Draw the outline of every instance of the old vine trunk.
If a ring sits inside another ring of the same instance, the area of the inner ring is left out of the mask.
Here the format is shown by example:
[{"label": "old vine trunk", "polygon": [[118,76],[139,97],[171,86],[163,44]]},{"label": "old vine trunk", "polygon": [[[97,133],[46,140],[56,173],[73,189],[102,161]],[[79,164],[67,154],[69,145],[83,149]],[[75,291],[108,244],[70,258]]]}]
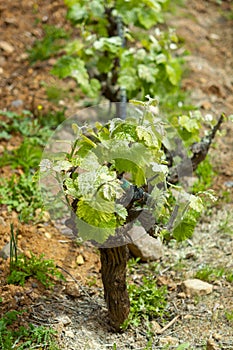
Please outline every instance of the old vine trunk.
[{"label": "old vine trunk", "polygon": [[130,304],[127,290],[126,279],[126,271],[128,255],[128,249],[127,245],[111,248],[100,248],[101,260],[101,270],[102,278],[104,289],[104,295],[106,303],[108,308],[111,325],[115,331],[120,331],[122,323],[126,320],[129,314]]}]

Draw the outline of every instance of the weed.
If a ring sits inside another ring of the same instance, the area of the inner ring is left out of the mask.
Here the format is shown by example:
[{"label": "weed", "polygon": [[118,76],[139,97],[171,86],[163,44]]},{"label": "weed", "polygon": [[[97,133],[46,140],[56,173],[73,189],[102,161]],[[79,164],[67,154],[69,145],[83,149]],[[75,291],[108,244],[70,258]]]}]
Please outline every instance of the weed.
[{"label": "weed", "polygon": [[163,318],[167,304],[166,298],[167,292],[166,287],[162,287],[158,288],[154,279],[153,276],[145,277],[145,275],[142,279],[142,284],[138,286],[134,284],[128,284],[128,291],[131,305],[130,312],[129,316],[122,326],[123,329],[125,329],[130,325],[137,327],[144,320],[145,324],[146,322],[149,330],[149,322],[152,318],[158,316]]},{"label": "weed", "polygon": [[129,259],[127,264],[128,268],[130,274],[132,274],[133,271],[137,266],[140,261],[140,260],[139,256],[138,258],[133,258]]},{"label": "weed", "polygon": [[37,40],[34,45],[29,51],[29,58],[32,64],[38,60],[45,60],[57,53],[64,45],[64,39],[70,38],[69,37],[69,33],[68,33],[62,28],[57,28],[59,27],[45,25],[44,28],[45,35],[43,39],[41,41]]},{"label": "weed", "polygon": [[216,267],[214,268],[208,265],[206,265],[198,270],[195,275],[194,277],[195,277],[204,281],[211,282],[221,278],[225,278],[227,281],[231,283],[233,280],[233,273],[230,271],[229,271],[223,267]]},{"label": "weed", "polygon": [[64,280],[64,276],[58,271],[53,261],[44,259],[43,253],[38,259],[32,252],[31,255],[31,259],[22,254],[18,255],[17,248],[17,243],[18,229],[15,235],[14,230],[13,224],[11,224],[10,249],[10,274],[7,279],[7,282],[11,284],[18,284],[24,286],[26,280],[30,277],[34,277],[46,287],[51,287],[54,285],[53,278],[54,277]]},{"label": "weed", "polygon": [[218,232],[228,234],[233,234],[233,225],[232,214],[229,212],[227,212],[225,218],[222,219],[218,226]]},{"label": "weed", "polygon": [[8,284],[15,284],[23,286],[29,277],[34,277],[46,287],[54,287],[54,277],[60,279],[64,280],[64,276],[58,271],[55,265],[53,260],[49,260],[45,259],[43,254],[38,257],[31,253],[31,259],[22,254],[18,255],[17,259],[13,258],[11,264],[10,274],[7,279]]},{"label": "weed", "polygon": [[90,288],[96,285],[97,281],[97,279],[93,276],[89,276],[87,279],[87,283]]},{"label": "weed", "polygon": [[42,155],[42,151],[41,147],[37,145],[32,143],[32,140],[28,139],[24,139],[24,140],[20,146],[20,147],[15,150],[11,152],[6,151],[4,152],[0,161],[0,166],[11,165],[11,168],[15,169],[20,167],[24,172],[24,173],[28,174],[33,172],[34,168],[38,166]]},{"label": "weed", "polygon": [[66,98],[68,94],[68,91],[59,87],[53,85],[51,86],[46,86],[46,93],[49,101],[51,101],[55,103],[58,103],[62,98],[63,100],[65,96]]},{"label": "weed", "polygon": [[225,277],[227,282],[232,283],[233,283],[233,272],[232,271],[228,271],[230,272],[227,272]]},{"label": "weed", "polygon": [[55,340],[55,336],[56,332],[54,330],[47,328],[43,326],[35,326],[31,324],[26,328],[22,326],[20,327],[16,324],[18,317],[21,313],[14,310],[6,313],[0,320],[0,346],[2,350],[10,350],[14,349],[23,350],[37,348],[49,350],[60,350]]},{"label": "weed", "polygon": [[196,172],[197,177],[198,175],[198,180],[194,183],[193,188],[193,193],[195,193],[203,191],[207,189],[212,185],[213,179],[216,173],[215,172],[210,161],[209,156],[207,156],[205,160],[199,164],[197,169]]},{"label": "weed", "polygon": [[233,310],[229,311],[228,310],[225,314],[227,319],[229,322],[233,323]]},{"label": "weed", "polygon": [[34,219],[36,209],[43,207],[43,202],[39,191],[38,190],[37,186],[33,181],[33,176],[31,175],[25,176],[27,175],[23,174],[19,177],[14,175],[7,179],[0,179],[0,195],[1,199],[0,204],[6,204],[9,211],[14,210],[19,213],[19,219],[24,222],[27,222]]}]

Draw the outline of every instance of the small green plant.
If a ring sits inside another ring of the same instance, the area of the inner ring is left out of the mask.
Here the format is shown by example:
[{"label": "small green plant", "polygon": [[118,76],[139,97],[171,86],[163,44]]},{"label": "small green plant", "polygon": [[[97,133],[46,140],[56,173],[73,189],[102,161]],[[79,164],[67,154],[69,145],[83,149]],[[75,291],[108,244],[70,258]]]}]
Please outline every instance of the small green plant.
[{"label": "small green plant", "polygon": [[221,278],[225,278],[227,281],[231,283],[233,280],[233,273],[229,270],[223,267],[216,267],[214,268],[208,265],[201,267],[197,272],[196,271],[195,277],[204,281],[211,282]]},{"label": "small green plant", "polygon": [[10,165],[12,169],[19,168],[23,170],[25,174],[29,174],[33,172],[36,167],[38,167],[42,154],[42,149],[39,145],[35,144],[35,140],[31,139],[24,139],[21,145],[16,149],[12,151],[11,152],[7,151],[4,152],[0,161],[0,166],[3,166]]},{"label": "small green plant", "polygon": [[52,329],[41,326],[35,326],[30,323],[28,327],[22,326],[18,326],[17,321],[22,312],[18,312],[14,310],[14,311],[7,312],[4,316],[0,318],[0,346],[2,350],[10,350],[14,349],[21,350],[33,349],[37,348],[45,350],[59,350],[59,347],[55,339],[56,332]]},{"label": "small green plant", "polygon": [[225,313],[227,320],[233,324],[233,310],[229,311],[228,311]]},{"label": "small green plant", "polygon": [[193,193],[197,193],[201,191],[204,191],[211,187],[214,177],[216,174],[216,173],[213,169],[213,167],[210,161],[210,156],[209,158],[208,154],[204,161],[199,164],[195,173],[197,175],[198,179],[194,184],[193,187]]},{"label": "small green plant", "polygon": [[38,185],[33,181],[33,175],[27,175],[23,174],[19,177],[12,175],[9,179],[3,178],[0,179],[0,204],[5,204],[9,211],[15,210],[19,215],[19,219],[24,222],[28,222],[35,218],[35,211],[39,208],[43,208],[43,202],[40,193],[38,189]]},{"label": "small green plant", "polygon": [[69,33],[67,32],[62,28],[57,27],[53,26],[46,25],[43,27],[45,35],[43,39],[41,40],[37,40],[34,44],[33,49],[32,47],[29,51],[29,58],[32,64],[38,60],[43,60],[47,59],[58,52],[64,45],[65,39],[69,39]]},{"label": "small green plant", "polygon": [[128,284],[128,291],[131,305],[130,309],[130,313],[128,318],[121,327],[125,329],[130,325],[137,327],[143,322],[147,323],[149,330],[149,323],[152,318],[157,317],[163,318],[165,316],[167,303],[166,299],[167,293],[166,287],[162,287],[158,288],[155,280],[152,275],[147,277],[144,276],[142,279],[142,285],[138,286],[134,284]]},{"label": "small green plant", "polygon": [[18,255],[17,250],[17,238],[18,230],[15,235],[13,225],[11,225],[10,250],[10,274],[7,279],[8,284],[18,284],[24,286],[26,280],[30,277],[34,277],[46,287],[54,287],[54,278],[63,279],[64,281],[64,277],[56,267],[53,260],[45,260],[43,254],[37,257],[31,252],[31,259],[22,254]]},{"label": "small green plant", "polygon": [[230,212],[226,212],[225,218],[223,217],[220,222],[218,226],[218,232],[228,234],[233,234],[233,225],[232,214]]},{"label": "small green plant", "polygon": [[38,113],[37,118],[34,117],[30,111],[24,110],[20,114],[15,112],[7,111],[0,111],[0,115],[3,116],[3,120],[0,121],[0,126],[2,131],[0,133],[0,139],[11,139],[15,134],[19,134],[27,139],[26,141],[33,145],[45,146],[48,139],[51,135],[53,129],[65,120],[64,111],[52,112],[46,114]]},{"label": "small green plant", "polygon": [[55,265],[53,260],[49,260],[45,259],[43,254],[38,257],[31,253],[31,259],[22,254],[18,255],[17,260],[14,259],[13,263],[11,263],[11,269],[10,274],[7,279],[8,284],[18,284],[24,286],[26,280],[30,277],[34,277],[46,287],[54,287],[54,278],[60,279],[64,279],[63,275],[59,272]]}]

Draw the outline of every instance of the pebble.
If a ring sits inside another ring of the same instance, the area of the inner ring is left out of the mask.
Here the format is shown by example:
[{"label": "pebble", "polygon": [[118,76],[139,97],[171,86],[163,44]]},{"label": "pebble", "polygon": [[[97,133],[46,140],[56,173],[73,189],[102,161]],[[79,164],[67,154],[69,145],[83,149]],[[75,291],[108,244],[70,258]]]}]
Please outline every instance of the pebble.
[{"label": "pebble", "polygon": [[160,345],[170,345],[175,346],[179,344],[179,340],[177,338],[169,336],[165,337],[160,338]]},{"label": "pebble", "polygon": [[14,107],[16,107],[17,108],[22,106],[23,105],[23,101],[20,99],[16,100],[15,100],[11,102],[11,106]]},{"label": "pebble", "polygon": [[75,336],[73,331],[69,330],[65,331],[65,336],[66,336],[73,339]]},{"label": "pebble", "polygon": [[0,43],[0,49],[1,49],[7,53],[9,53],[9,54],[13,52],[14,51],[14,47],[10,44],[8,42],[4,41],[1,40]]},{"label": "pebble", "polygon": [[58,316],[56,319],[57,321],[61,323],[65,326],[69,325],[70,323],[71,325],[71,319],[66,315],[60,315],[62,316]]},{"label": "pebble", "polygon": [[[8,242],[0,251],[0,257],[6,260],[10,257],[10,242]],[[19,248],[17,249],[18,253],[22,253],[22,252]]]},{"label": "pebble", "polygon": [[80,296],[80,292],[78,286],[76,284],[72,283],[73,284],[67,284],[65,288],[65,293],[73,297],[78,297]]},{"label": "pebble", "polygon": [[51,239],[52,235],[48,232],[44,232],[46,233],[44,234],[47,239]]},{"label": "pebble", "polygon": [[153,320],[151,322],[151,327],[152,333],[153,331],[156,335],[157,333],[159,334],[162,328],[161,327],[158,322],[157,322]]},{"label": "pebble", "polygon": [[206,295],[212,293],[213,289],[213,285],[198,279],[186,279],[182,284],[183,292],[184,290],[185,294],[191,297],[194,296]]},{"label": "pebble", "polygon": [[82,255],[80,253],[77,257],[76,262],[78,265],[83,265],[84,263],[84,259]]},{"label": "pebble", "polygon": [[4,71],[2,67],[0,67],[0,74],[3,74]]}]

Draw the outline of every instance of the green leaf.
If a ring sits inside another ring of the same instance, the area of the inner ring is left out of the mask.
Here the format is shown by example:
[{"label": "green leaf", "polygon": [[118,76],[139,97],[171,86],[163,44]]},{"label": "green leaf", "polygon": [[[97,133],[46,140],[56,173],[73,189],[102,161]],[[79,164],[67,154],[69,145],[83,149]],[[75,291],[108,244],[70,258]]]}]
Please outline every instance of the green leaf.
[{"label": "green leaf", "polygon": [[189,206],[194,210],[199,213],[200,213],[204,210],[204,206],[201,198],[193,195],[191,195],[189,200],[190,200]]},{"label": "green leaf", "polygon": [[119,76],[118,80],[118,84],[122,87],[124,87],[126,90],[133,91],[137,89],[139,82],[137,77],[137,73],[136,69],[128,67],[129,68],[121,70]]},{"label": "green leaf", "polygon": [[197,131],[195,130],[199,130],[199,124],[197,120],[190,117],[186,115],[183,115],[179,117],[179,125],[186,129],[187,131],[191,133]]},{"label": "green leaf", "polygon": [[54,166],[53,165],[53,170],[57,172],[66,171],[67,171],[72,168],[72,164],[69,161],[63,160],[61,161],[56,162]]},{"label": "green leaf", "polygon": [[178,225],[174,228],[173,232],[173,236],[177,241],[181,241],[192,237],[193,233],[197,223],[197,219],[199,218],[199,214],[194,210],[190,209],[188,209],[185,213]]},{"label": "green leaf", "polygon": [[79,23],[83,22],[87,17],[88,19],[88,14],[85,8],[85,7],[78,3],[74,3],[73,5],[69,7],[67,15],[67,18],[71,21],[75,23]]},{"label": "green leaf", "polygon": [[155,68],[155,66],[150,66],[142,64],[139,64],[138,67],[138,73],[139,77],[149,83],[155,83],[156,80],[155,77],[158,72],[158,69]]},{"label": "green leaf", "polygon": [[118,53],[122,45],[122,39],[118,36],[112,36],[114,37],[107,38],[103,37],[93,43],[95,44],[93,45],[96,50],[103,51],[107,51],[111,53],[116,54]]},{"label": "green leaf", "polygon": [[140,125],[139,127],[138,125],[136,129],[139,140],[144,141],[145,146],[149,147],[150,148],[154,148],[159,149],[160,147],[160,143],[157,138],[155,134],[153,132],[150,127],[145,127]]},{"label": "green leaf", "polygon": [[166,72],[171,83],[175,86],[180,82],[181,77],[181,73],[182,73],[180,65],[177,60],[174,60],[168,64],[166,64]]},{"label": "green leaf", "polygon": [[[153,4],[153,9],[149,9],[145,7],[140,11],[138,13],[138,19],[140,23],[145,29],[149,29],[153,26],[158,22],[158,14],[161,9],[160,5],[158,4],[159,3],[154,1]],[[152,4],[152,1],[151,2]]]}]

